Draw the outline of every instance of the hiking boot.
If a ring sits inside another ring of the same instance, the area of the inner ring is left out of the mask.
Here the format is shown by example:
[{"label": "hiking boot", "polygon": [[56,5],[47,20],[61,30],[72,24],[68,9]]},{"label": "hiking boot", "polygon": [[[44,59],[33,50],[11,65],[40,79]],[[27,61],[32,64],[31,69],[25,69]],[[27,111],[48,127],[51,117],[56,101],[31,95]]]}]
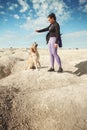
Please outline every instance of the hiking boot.
[{"label": "hiking boot", "polygon": [[55,68],[51,68],[47,71],[50,72],[56,71],[53,69]]},{"label": "hiking boot", "polygon": [[59,69],[57,72],[63,72],[63,70],[60,66]]}]

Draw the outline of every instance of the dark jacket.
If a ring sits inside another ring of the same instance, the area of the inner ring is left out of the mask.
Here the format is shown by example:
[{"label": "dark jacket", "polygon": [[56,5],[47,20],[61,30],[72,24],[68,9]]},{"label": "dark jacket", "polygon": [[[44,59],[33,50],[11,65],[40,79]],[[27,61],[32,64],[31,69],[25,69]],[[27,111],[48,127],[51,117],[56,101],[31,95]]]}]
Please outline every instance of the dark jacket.
[{"label": "dark jacket", "polygon": [[[59,40],[61,39],[60,34],[60,27],[58,23],[56,22],[52,24],[51,24],[46,28],[39,30],[38,31],[38,32],[42,32],[49,31],[46,36],[47,44],[48,42],[50,37],[56,37],[56,42],[55,43],[59,44]],[[62,48],[62,45],[61,46]]]}]

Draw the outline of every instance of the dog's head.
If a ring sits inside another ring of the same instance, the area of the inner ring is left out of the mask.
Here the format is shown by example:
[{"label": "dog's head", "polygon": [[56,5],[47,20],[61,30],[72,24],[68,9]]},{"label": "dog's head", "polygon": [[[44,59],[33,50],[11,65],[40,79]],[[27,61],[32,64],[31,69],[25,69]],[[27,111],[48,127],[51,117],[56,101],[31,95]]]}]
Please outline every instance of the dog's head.
[{"label": "dog's head", "polygon": [[36,42],[32,44],[33,49],[34,48],[37,48],[38,44]]},{"label": "dog's head", "polygon": [[34,54],[37,50],[38,43],[37,45],[36,41],[34,44],[33,42],[31,49],[33,53],[34,51]]}]

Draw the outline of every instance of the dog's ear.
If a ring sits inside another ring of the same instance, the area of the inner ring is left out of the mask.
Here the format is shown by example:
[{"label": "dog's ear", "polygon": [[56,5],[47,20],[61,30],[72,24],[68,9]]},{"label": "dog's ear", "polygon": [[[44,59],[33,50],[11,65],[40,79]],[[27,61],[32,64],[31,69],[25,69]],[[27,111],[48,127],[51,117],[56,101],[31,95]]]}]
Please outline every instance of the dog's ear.
[{"label": "dog's ear", "polygon": [[38,45],[39,44],[36,44],[36,48]]},{"label": "dog's ear", "polygon": [[31,48],[31,52],[35,53],[35,49],[33,48]]},{"label": "dog's ear", "polygon": [[39,45],[35,42],[34,41],[34,46],[37,47]]}]

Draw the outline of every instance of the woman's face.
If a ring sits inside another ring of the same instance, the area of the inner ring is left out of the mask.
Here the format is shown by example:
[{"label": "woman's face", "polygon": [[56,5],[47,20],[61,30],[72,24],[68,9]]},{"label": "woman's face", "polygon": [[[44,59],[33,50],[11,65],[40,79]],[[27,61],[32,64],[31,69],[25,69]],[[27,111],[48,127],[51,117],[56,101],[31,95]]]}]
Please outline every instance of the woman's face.
[{"label": "woman's face", "polygon": [[51,24],[55,22],[54,18],[52,18],[48,17],[48,20]]}]

